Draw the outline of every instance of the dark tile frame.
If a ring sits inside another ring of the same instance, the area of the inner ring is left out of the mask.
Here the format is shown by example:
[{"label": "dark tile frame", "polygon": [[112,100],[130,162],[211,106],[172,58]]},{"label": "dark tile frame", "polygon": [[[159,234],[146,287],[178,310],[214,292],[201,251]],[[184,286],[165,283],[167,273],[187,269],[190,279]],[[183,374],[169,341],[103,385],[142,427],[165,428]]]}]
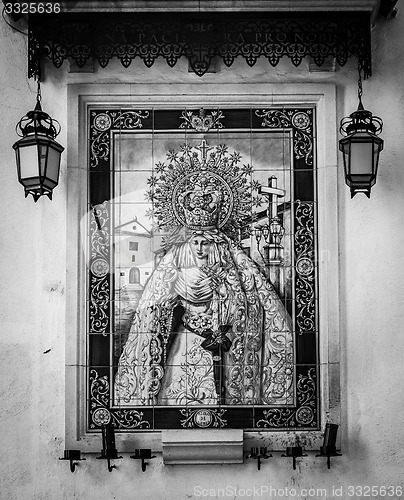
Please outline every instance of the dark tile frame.
[{"label": "dark tile frame", "polygon": [[[89,432],[99,430],[100,426],[108,420],[113,420],[119,432],[146,431],[168,428],[196,428],[202,412],[205,427],[243,428],[250,430],[318,430],[320,421],[318,338],[319,327],[318,310],[316,218],[316,159],[315,108],[287,106],[261,109],[257,108],[221,108],[222,114],[216,109],[205,108],[206,115],[214,111],[219,118],[214,125],[221,130],[227,131],[244,129],[247,134],[250,130],[284,130],[291,133],[293,144],[293,180],[294,192],[300,196],[294,199],[294,227],[295,281],[295,292],[296,304],[294,322],[296,356],[295,405],[273,406],[175,407],[151,407],[117,408],[112,405],[111,384],[113,373],[112,363],[113,337],[113,299],[114,295],[113,256],[110,251],[111,225],[113,218],[109,212],[108,200],[113,196],[113,134],[122,130],[129,131],[139,129],[152,131],[157,123],[168,130],[190,128],[184,117],[183,110],[119,108],[112,106],[104,109],[89,109],[88,209],[91,214],[88,254],[90,258],[88,275],[87,326],[88,351],[87,386],[88,393],[87,426]],[[100,356],[91,350],[97,345],[110,345],[108,356]],[[97,342],[89,340],[94,335],[101,335],[105,340]],[[109,365],[93,366],[101,360],[109,359]],[[187,110],[197,114],[199,110]]]}]

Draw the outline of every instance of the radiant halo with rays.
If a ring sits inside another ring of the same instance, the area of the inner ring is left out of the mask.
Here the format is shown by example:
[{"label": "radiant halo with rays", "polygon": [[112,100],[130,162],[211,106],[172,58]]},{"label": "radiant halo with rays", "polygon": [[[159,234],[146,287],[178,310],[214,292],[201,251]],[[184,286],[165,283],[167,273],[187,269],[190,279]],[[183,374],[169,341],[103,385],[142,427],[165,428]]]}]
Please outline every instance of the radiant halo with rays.
[{"label": "radiant halo with rays", "polygon": [[167,161],[156,163],[154,174],[148,180],[149,190],[146,195],[148,200],[153,204],[152,214],[156,222],[156,230],[163,231],[170,231],[187,225],[183,202],[183,193],[194,186],[208,183],[221,193],[220,211],[217,226],[230,237],[236,240],[240,239],[241,231],[251,223],[251,212],[252,206],[251,181],[252,167],[248,164],[241,164],[241,155],[235,151],[231,153],[226,145],[209,146],[204,138],[198,146],[192,146],[186,143],[181,146],[180,151],[170,150],[167,154]]}]

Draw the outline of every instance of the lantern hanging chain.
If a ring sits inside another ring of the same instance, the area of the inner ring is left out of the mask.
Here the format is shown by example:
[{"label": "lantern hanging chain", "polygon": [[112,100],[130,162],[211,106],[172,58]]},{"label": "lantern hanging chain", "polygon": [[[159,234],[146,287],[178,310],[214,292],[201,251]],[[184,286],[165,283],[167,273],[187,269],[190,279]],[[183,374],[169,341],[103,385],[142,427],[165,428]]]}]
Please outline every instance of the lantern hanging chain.
[{"label": "lantern hanging chain", "polygon": [[40,85],[40,81],[38,78],[37,83],[37,101],[40,102],[42,101],[41,89]]},{"label": "lantern hanging chain", "polygon": [[362,105],[362,97],[363,93],[362,82],[362,67],[360,61],[358,63],[358,93],[359,105]]}]

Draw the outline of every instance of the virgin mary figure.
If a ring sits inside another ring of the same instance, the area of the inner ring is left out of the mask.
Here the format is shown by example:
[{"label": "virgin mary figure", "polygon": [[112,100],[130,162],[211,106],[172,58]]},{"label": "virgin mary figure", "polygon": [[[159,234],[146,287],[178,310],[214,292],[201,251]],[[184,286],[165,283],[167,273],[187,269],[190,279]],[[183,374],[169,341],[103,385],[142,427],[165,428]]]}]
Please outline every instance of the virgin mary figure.
[{"label": "virgin mary figure", "polygon": [[[232,229],[246,203],[246,187],[241,170],[237,170],[238,156],[228,158],[226,147],[220,146],[208,158],[204,148],[202,158],[189,147],[184,145],[182,157],[171,156],[171,164],[160,181],[155,179],[151,184],[156,188],[152,198],[157,208],[155,213],[166,225],[170,218],[182,226],[173,230],[166,245],[166,253],[154,270],[145,287],[137,308],[127,341],[123,349],[115,378],[114,397],[116,405],[142,405],[271,405],[292,403],[293,394],[293,341],[289,315],[273,287],[255,263],[225,231],[226,227]],[[175,169],[181,169],[182,177],[176,176]]]}]

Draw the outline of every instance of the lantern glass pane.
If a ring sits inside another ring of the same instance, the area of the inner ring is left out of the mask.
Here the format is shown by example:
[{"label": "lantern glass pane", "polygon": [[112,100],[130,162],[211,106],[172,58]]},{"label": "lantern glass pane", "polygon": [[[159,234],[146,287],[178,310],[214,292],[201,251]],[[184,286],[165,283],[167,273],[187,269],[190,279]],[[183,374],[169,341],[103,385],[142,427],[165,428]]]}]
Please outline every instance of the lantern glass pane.
[{"label": "lantern glass pane", "polygon": [[344,165],[345,175],[347,175],[349,171],[349,159],[350,161],[349,152],[349,146],[345,145],[343,149],[342,148],[343,155],[343,159]]},{"label": "lantern glass pane", "polygon": [[45,176],[46,172],[46,163],[47,159],[48,145],[38,144],[38,150],[40,169],[40,173],[41,177]]},{"label": "lantern glass pane", "polygon": [[351,142],[351,159],[350,170],[351,174],[355,175],[360,174],[367,174],[372,173],[373,159],[373,142]]},{"label": "lantern glass pane", "polygon": [[61,153],[53,148],[52,146],[49,147],[48,158],[48,163],[47,167],[46,176],[49,179],[53,181],[57,184],[58,182],[59,170]]},{"label": "lantern glass pane", "polygon": [[38,150],[36,144],[20,147],[20,165],[21,179],[36,177],[39,175],[38,170]]},{"label": "lantern glass pane", "polygon": [[375,174],[377,173],[378,166],[380,153],[382,151],[383,147],[383,143],[378,142],[374,142],[374,147],[373,149]]}]

